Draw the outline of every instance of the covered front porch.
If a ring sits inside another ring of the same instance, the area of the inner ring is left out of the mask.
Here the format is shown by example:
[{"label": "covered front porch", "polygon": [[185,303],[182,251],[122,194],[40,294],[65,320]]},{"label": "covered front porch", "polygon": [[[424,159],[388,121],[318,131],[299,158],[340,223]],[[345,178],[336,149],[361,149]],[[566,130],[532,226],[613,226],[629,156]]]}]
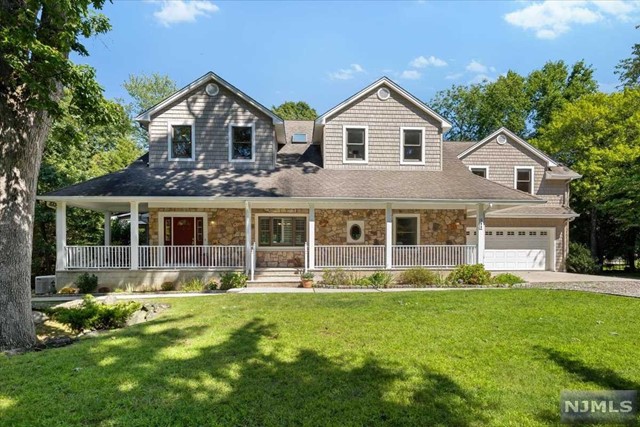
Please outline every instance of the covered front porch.
[{"label": "covered front porch", "polygon": [[[256,269],[283,268],[315,271],[327,268],[398,270],[418,266],[437,269],[448,269],[463,264],[482,263],[484,254],[484,219],[488,203],[471,203],[360,202],[240,201],[179,201],[173,200],[68,200],[56,202],[57,273],[67,277],[74,272],[118,272],[129,271],[125,277],[151,277],[150,272],[184,271],[198,273],[234,270],[243,271],[252,278]],[[66,215],[67,205],[104,212],[104,244],[92,246],[68,245],[66,237]],[[126,212],[130,213],[130,245],[111,245],[112,217]],[[466,220],[470,212],[476,217],[477,241],[472,245],[466,244]],[[144,212],[148,217],[148,241],[140,243],[140,216]]]}]

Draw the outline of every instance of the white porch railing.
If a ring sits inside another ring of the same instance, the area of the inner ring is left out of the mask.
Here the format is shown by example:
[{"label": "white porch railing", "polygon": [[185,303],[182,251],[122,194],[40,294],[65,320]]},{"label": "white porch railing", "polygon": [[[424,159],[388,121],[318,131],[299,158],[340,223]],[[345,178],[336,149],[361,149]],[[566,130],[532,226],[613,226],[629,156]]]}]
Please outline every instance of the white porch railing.
[{"label": "white porch railing", "polygon": [[65,254],[65,264],[67,268],[72,269],[128,269],[130,266],[130,246],[67,246],[64,248]]},{"label": "white porch railing", "polygon": [[245,266],[245,247],[240,245],[232,246],[199,246],[139,246],[139,268],[144,269],[167,268],[242,268]]},{"label": "white porch railing", "polygon": [[392,267],[411,267],[415,266],[432,267],[453,267],[463,264],[474,264],[476,261],[476,247],[472,245],[394,245],[392,248]]},{"label": "white porch railing", "polygon": [[366,268],[384,268],[385,264],[385,246],[379,245],[320,245],[315,247],[315,264],[316,268],[340,268],[338,267],[351,268],[357,267]]}]

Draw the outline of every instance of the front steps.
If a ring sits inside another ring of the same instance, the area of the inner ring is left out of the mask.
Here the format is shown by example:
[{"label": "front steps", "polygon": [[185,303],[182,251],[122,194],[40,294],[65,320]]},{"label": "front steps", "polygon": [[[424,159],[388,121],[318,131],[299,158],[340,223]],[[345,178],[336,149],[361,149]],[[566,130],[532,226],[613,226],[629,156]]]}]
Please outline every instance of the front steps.
[{"label": "front steps", "polygon": [[295,288],[300,285],[300,280],[299,275],[302,269],[290,268],[257,268],[254,273],[254,280],[247,283],[247,287],[288,287]]}]

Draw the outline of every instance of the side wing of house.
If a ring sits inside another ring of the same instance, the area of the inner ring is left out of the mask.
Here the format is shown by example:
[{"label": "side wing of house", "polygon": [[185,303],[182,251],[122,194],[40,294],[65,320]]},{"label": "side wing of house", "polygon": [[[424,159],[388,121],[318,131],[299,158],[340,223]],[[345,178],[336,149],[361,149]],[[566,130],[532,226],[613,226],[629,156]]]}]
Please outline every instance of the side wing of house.
[{"label": "side wing of house", "polygon": [[429,171],[442,171],[442,134],[450,125],[441,117],[390,80],[383,78],[321,116],[315,123],[321,130],[324,167],[328,169],[422,170]]},{"label": "side wing of house", "polygon": [[210,73],[143,114],[137,119],[149,129],[149,167],[154,168],[250,169],[255,170],[269,170],[275,168],[275,154],[277,150],[276,133],[276,126],[281,125],[281,120],[246,95]]}]

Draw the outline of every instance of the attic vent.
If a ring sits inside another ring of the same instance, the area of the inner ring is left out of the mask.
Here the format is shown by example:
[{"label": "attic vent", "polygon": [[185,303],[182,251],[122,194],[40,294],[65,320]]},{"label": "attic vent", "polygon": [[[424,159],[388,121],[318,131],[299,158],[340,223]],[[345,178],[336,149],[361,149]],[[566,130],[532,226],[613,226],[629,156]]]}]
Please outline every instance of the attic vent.
[{"label": "attic vent", "polygon": [[386,88],[382,87],[384,88],[381,88],[377,91],[377,95],[380,100],[387,100],[390,96],[390,91]]},{"label": "attic vent", "polygon": [[505,144],[507,141],[506,137],[503,135],[499,135],[496,140],[497,140],[497,143],[501,145]]},{"label": "attic vent", "polygon": [[292,136],[292,143],[306,143],[307,141],[307,134],[305,133],[294,133]]},{"label": "attic vent", "polygon": [[206,85],[205,90],[208,96],[214,96],[218,94],[219,92],[219,86],[213,83],[210,83]]}]

